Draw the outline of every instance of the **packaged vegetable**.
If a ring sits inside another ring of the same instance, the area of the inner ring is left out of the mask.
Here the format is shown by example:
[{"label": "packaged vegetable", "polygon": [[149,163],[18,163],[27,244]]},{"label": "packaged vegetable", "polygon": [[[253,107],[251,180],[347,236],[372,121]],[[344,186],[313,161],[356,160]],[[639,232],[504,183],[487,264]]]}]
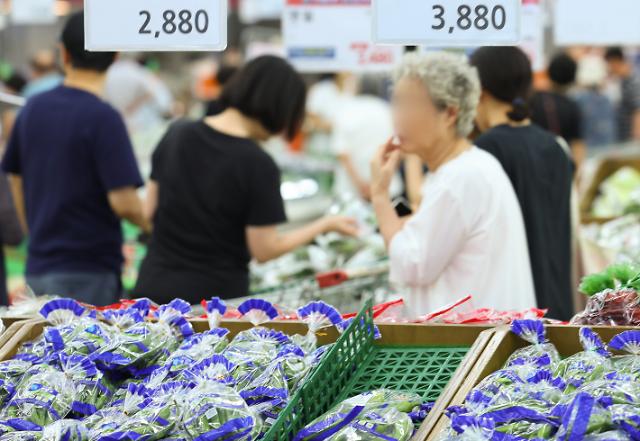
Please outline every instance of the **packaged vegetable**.
[{"label": "packaged vegetable", "polygon": [[392,439],[400,441],[408,440],[413,435],[413,423],[408,413],[421,405],[421,399],[418,395],[384,390],[378,390],[356,396],[342,402],[309,424],[295,436],[294,441],[306,441],[330,439],[335,440],[363,440]]},{"label": "packaged vegetable", "polygon": [[556,364],[560,359],[560,357],[555,346],[546,340],[545,330],[542,322],[538,320],[515,320],[511,327],[512,332],[532,345],[518,350],[511,355],[506,364],[507,367],[512,365],[525,363],[532,363],[540,366]]},{"label": "packaged vegetable", "polygon": [[573,355],[559,362],[555,370],[555,374],[567,379],[567,392],[571,392],[579,387],[584,383],[602,377],[604,373],[610,371],[612,367],[610,360],[610,355],[600,337],[588,328],[582,328],[579,332],[580,341],[584,351]]}]

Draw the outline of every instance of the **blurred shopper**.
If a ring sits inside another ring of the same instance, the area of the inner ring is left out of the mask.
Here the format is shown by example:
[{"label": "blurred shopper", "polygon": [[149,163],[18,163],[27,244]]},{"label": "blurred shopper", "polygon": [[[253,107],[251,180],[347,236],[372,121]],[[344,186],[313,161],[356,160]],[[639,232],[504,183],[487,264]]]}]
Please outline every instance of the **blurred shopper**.
[{"label": "blurred shopper", "polygon": [[[4,146],[8,140],[14,125],[17,111],[17,107],[13,105],[0,102],[0,146]],[[8,94],[21,96],[27,83],[26,78],[21,74],[17,72],[11,72],[6,79],[3,80],[2,85],[2,90]]]},{"label": "blurred shopper", "polygon": [[[224,66],[224,65],[219,68],[217,73],[215,77],[217,85],[222,90],[224,87],[238,70],[238,68],[233,66]],[[221,113],[225,110],[221,101],[219,97],[208,102],[206,107],[205,116],[213,116],[217,115]]]},{"label": "blurred shopper", "polygon": [[308,151],[316,153],[329,153],[331,144],[331,136],[336,115],[340,109],[344,98],[350,96],[348,90],[352,90],[353,75],[346,73],[323,74],[320,80],[309,89],[306,105],[307,115],[304,128],[307,135],[306,147]]},{"label": "blurred shopper", "polygon": [[164,124],[167,116],[171,114],[173,98],[169,90],[162,80],[142,66],[135,59],[123,58],[118,60],[108,69],[104,90],[105,99],[123,115],[129,129],[133,133],[140,131],[147,131]]},{"label": "blurred shopper", "polygon": [[36,53],[30,62],[31,72],[31,79],[24,91],[24,97],[30,98],[35,95],[48,91],[60,85],[63,81],[63,77],[59,71],[56,59],[56,54],[52,51],[44,50]]},{"label": "blurred shopper", "polygon": [[[389,248],[392,281],[404,288],[408,305],[416,315],[424,314],[472,293],[476,307],[522,310],[536,305],[522,217],[515,194],[504,171],[494,157],[472,145],[466,138],[472,130],[480,93],[480,85],[476,73],[461,56],[445,53],[434,53],[424,56],[408,54],[396,74],[393,102],[394,119],[397,139],[381,149],[372,162],[372,199],[382,234]],[[397,215],[390,201],[389,188],[402,154],[417,154],[428,166],[430,171],[423,188],[423,198],[417,213],[405,223]]]},{"label": "blurred shopper", "polygon": [[240,71],[224,89],[221,98],[225,110],[216,116],[197,121],[180,120],[172,125],[154,153],[151,177],[148,187],[147,215],[153,218],[154,228],[147,255],[142,264],[135,294],[148,297],[160,303],[168,302],[177,295],[193,303],[212,296],[234,298],[249,295],[248,263],[252,257],[261,262],[271,260],[310,242],[318,235],[331,231],[356,234],[353,220],[341,217],[324,218],[298,230],[285,233],[278,232],[277,225],[286,221],[283,201],[280,192],[280,172],[274,160],[257,144],[276,135],[295,136],[303,122],[306,90],[303,80],[286,61],[276,57],[264,56],[253,60]]},{"label": "blurred shopper", "polygon": [[[390,106],[386,101],[376,95],[379,83],[375,77],[366,76],[361,79],[359,94],[345,99],[336,114],[331,143],[333,150],[339,161],[334,184],[334,192],[339,196],[349,195],[370,201],[370,181],[371,175],[370,162],[380,146],[393,136],[393,129]],[[391,196],[395,198],[401,191],[402,184],[398,174],[392,179]]]},{"label": "blurred shopper", "polygon": [[617,109],[618,127],[618,139],[621,143],[633,140],[640,140],[640,75],[634,71],[633,65],[626,57],[622,49],[618,47],[608,48],[605,54],[605,59],[608,65],[609,73],[621,82],[621,99]]},{"label": "blurred shopper", "polygon": [[549,317],[567,320],[573,316],[571,254],[572,233],[571,222],[571,193],[573,177],[573,167],[569,151],[563,148],[555,135],[531,123],[527,103],[532,87],[532,72],[529,58],[517,47],[482,47],[473,54],[471,62],[478,70],[482,87],[482,92],[476,123],[482,134],[476,140],[476,145],[492,154],[499,160],[510,179],[518,197],[524,218],[538,306],[549,309]]},{"label": "blurred shopper", "polygon": [[15,209],[7,177],[4,173],[0,173],[0,306],[8,306],[10,302],[8,296],[4,246],[19,246],[24,237],[23,231]]},{"label": "blurred shopper", "polygon": [[586,157],[586,147],[583,139],[581,107],[568,95],[570,89],[575,83],[578,65],[572,57],[565,53],[560,53],[553,58],[548,69],[548,75],[551,82],[551,90],[538,92],[533,97],[531,101],[531,118],[532,122],[562,138],[570,145],[576,165],[581,165]]},{"label": "blurred shopper", "polygon": [[9,174],[17,210],[22,222],[27,225],[30,236],[27,267],[27,282],[36,293],[69,296],[91,304],[102,305],[114,302],[120,295],[120,274],[123,261],[120,217],[148,229],[136,190],[142,183],[125,126],[120,115],[100,98],[106,71],[117,55],[109,52],[92,53],[84,50],[84,18],[81,12],[71,16],[62,33],[63,59],[66,77],[63,85],[33,97],[20,112],[2,164],[3,170]]},{"label": "blurred shopper", "polygon": [[583,120],[582,125],[584,139],[588,149],[607,147],[617,142],[615,109],[610,99],[603,91],[607,75],[607,69],[606,64],[600,56],[588,55],[580,59],[577,76],[577,81],[579,88],[575,94],[575,98],[580,108]]}]

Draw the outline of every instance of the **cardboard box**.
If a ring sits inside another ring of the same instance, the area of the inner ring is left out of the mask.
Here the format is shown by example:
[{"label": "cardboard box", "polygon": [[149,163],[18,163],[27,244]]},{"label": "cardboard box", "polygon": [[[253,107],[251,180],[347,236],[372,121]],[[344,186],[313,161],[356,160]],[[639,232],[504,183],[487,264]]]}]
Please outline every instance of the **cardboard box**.
[{"label": "cardboard box", "polygon": [[[468,374],[450,402],[451,406],[463,405],[468,394],[487,376],[501,369],[515,350],[530,345],[511,332],[509,327],[502,327],[496,329],[491,341],[486,345],[484,351]],[[583,326],[546,326],[547,339],[555,345],[562,357],[567,357],[584,350],[579,341],[579,331]],[[628,330],[638,330],[638,328],[630,327],[590,327],[598,333],[605,343],[609,342],[615,335]],[[449,426],[450,420],[441,412],[433,430],[426,439],[430,441],[435,441],[441,438],[444,432]]]},{"label": "cardboard box", "polygon": [[605,218],[597,217],[592,215],[592,206],[595,199],[599,194],[600,185],[605,180],[623,167],[631,167],[640,171],[640,157],[636,156],[614,156],[603,158],[598,165],[594,175],[581,198],[580,205],[581,224],[598,223],[604,223],[612,220],[615,218]]},{"label": "cardboard box", "polygon": [[[428,347],[457,346],[468,346],[469,350],[438,399],[433,410],[415,434],[413,440],[418,441],[426,440],[438,421],[439,417],[449,405],[463,383],[470,374],[487,347],[493,341],[494,329],[483,326],[437,325],[399,324],[378,324],[383,339],[376,341],[376,346]],[[8,360],[14,356],[23,343],[33,340],[41,335],[47,322],[40,320],[32,320],[23,323],[0,349],[0,361]],[[307,325],[298,321],[275,321],[264,325],[290,335],[307,333]],[[250,322],[239,320],[221,321],[220,327],[229,329],[231,339],[240,332],[254,327]],[[336,329],[332,327],[317,333],[319,343],[324,345],[335,342],[339,336]],[[210,329],[207,320],[191,320],[195,332],[202,332]]]}]

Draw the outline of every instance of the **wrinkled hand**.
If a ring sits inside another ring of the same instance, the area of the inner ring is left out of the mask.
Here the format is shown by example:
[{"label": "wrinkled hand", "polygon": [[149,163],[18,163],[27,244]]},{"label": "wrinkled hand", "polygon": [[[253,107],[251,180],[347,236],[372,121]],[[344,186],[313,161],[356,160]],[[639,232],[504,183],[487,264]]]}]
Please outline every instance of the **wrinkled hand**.
[{"label": "wrinkled hand", "polygon": [[323,219],[325,232],[336,232],[343,235],[348,236],[356,236],[359,234],[359,230],[357,222],[354,218],[343,216],[335,215],[337,216],[328,216]]},{"label": "wrinkled hand", "polygon": [[371,161],[371,196],[384,195],[388,194],[392,179],[399,166],[401,158],[401,153],[398,145],[393,143],[393,140],[389,140],[389,142],[381,147]]}]

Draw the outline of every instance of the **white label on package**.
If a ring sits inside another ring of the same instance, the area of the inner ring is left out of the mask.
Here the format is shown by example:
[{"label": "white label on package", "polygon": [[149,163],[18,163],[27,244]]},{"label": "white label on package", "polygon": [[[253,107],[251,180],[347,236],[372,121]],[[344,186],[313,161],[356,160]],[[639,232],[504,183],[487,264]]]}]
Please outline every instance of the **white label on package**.
[{"label": "white label on package", "polygon": [[402,56],[403,48],[377,45],[373,44],[371,34],[372,9],[370,0],[287,0],[283,17],[283,35],[288,60],[299,70],[305,72],[333,72],[342,71],[373,72],[390,71]]},{"label": "white label on package", "polygon": [[227,44],[227,0],[85,0],[85,23],[86,49],[94,51],[223,51]]},{"label": "white label on package", "polygon": [[374,15],[373,20],[373,36],[376,43],[391,44],[418,45],[422,44],[444,46],[514,45],[519,43],[521,35],[520,25],[521,11],[521,0],[373,0]]}]

